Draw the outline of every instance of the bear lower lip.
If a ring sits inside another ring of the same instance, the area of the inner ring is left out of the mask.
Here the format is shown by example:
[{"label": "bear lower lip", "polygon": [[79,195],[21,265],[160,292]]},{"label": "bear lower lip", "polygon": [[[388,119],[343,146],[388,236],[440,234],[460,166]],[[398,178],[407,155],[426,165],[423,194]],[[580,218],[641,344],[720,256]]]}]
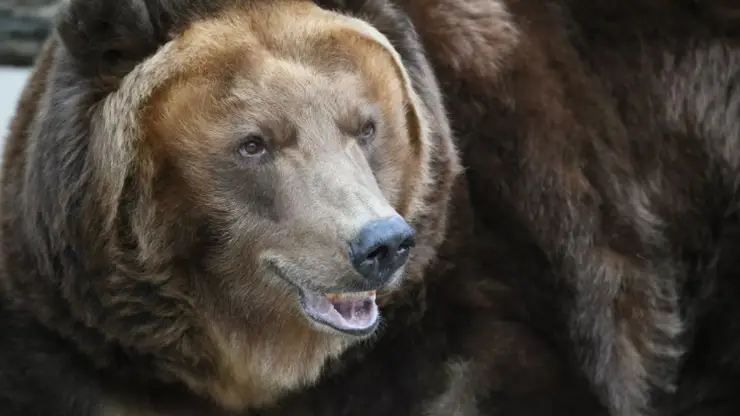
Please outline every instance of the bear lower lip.
[{"label": "bear lower lip", "polygon": [[344,333],[355,335],[365,335],[371,333],[377,325],[379,316],[378,308],[375,300],[376,296],[375,291],[346,293],[330,293],[326,295],[304,290],[302,294],[302,304],[304,311],[311,319]]}]

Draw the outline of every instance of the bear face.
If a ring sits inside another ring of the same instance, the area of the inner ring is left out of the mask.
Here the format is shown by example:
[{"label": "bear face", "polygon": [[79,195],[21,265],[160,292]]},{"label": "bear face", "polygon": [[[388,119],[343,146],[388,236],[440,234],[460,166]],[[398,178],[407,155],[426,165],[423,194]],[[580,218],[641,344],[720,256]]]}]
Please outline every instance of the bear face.
[{"label": "bear face", "polygon": [[[176,206],[183,198],[202,208],[195,215],[187,205],[176,217],[197,216],[197,222],[219,231],[221,241],[208,269],[230,276],[224,299],[243,291],[244,279],[254,280],[251,291],[299,288],[304,310],[319,325],[317,329],[333,328],[333,332],[371,333],[377,323],[375,307],[357,319],[367,319],[366,325],[336,316],[318,317],[312,301],[327,294],[343,307],[338,293],[375,291],[393,285],[401,274],[415,234],[402,218],[415,218],[415,194],[423,190],[425,147],[420,131],[424,126],[400,68],[382,45],[325,12],[312,8],[317,17],[305,17],[306,22],[326,21],[327,30],[314,34],[311,28],[295,27],[296,33],[271,34],[268,25],[288,26],[282,13],[257,22],[209,22],[194,25],[174,46],[184,45],[178,54],[205,57],[185,65],[180,74],[157,89],[147,107],[145,140],[139,157],[172,168],[163,179],[160,203]],[[236,39],[235,44],[199,45],[199,40],[211,38]],[[262,276],[275,274],[284,282],[272,282],[261,290]],[[237,296],[231,308],[249,308],[248,302]],[[199,65],[228,67],[229,71],[199,70]],[[253,28],[236,38],[232,27]],[[374,260],[367,257],[373,249],[379,253]],[[262,34],[266,39],[250,36],[250,32]],[[362,57],[350,51],[364,51]]]},{"label": "bear face", "polygon": [[268,403],[285,391],[316,380],[325,361],[375,333],[381,318],[376,301],[391,301],[405,280],[417,280],[443,238],[450,185],[459,169],[436,84],[419,49],[402,45],[403,57],[380,32],[360,20],[324,10],[307,1],[251,2],[116,2],[73,0],[62,8],[55,33],[38,63],[22,107],[35,116],[17,118],[5,153],[3,195],[3,241],[14,248],[4,254],[3,294],[47,327],[69,339],[101,369],[138,380],[181,383],[230,410]]},{"label": "bear face", "polygon": [[[206,312],[225,355],[236,368],[247,365],[249,377],[270,378],[283,366],[286,385],[315,378],[324,360],[374,332],[379,321],[374,291],[391,290],[398,283],[416,234],[403,218],[413,221],[419,209],[413,205],[424,186],[425,139],[421,134],[425,126],[403,68],[375,31],[359,32],[356,22],[335,16],[308,4],[270,6],[271,11],[253,10],[194,24],[172,46],[178,56],[200,58],[182,63],[176,74],[154,89],[146,108],[143,137],[137,158],[168,169],[151,173],[151,184],[158,181],[150,203],[171,208],[172,229],[181,222],[205,227],[210,237],[200,263],[202,270],[192,288],[199,310]],[[279,364],[287,355],[302,356],[303,366]],[[285,21],[303,13],[302,25]],[[292,27],[277,34],[273,27]],[[366,272],[361,262],[374,262]],[[262,351],[281,351],[271,357]],[[216,43],[209,39],[232,40]]]}]

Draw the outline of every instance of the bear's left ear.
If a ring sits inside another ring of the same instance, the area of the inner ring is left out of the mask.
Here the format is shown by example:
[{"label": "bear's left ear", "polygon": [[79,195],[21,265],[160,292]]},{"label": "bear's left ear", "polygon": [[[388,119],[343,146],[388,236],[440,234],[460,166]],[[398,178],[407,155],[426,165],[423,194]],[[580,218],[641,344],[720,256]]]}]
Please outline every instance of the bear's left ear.
[{"label": "bear's left ear", "polygon": [[66,0],[61,5],[56,18],[55,27],[64,48],[82,75],[104,83],[117,80],[124,76],[137,64],[152,54],[166,41],[168,20],[165,11],[167,4],[172,0]]}]

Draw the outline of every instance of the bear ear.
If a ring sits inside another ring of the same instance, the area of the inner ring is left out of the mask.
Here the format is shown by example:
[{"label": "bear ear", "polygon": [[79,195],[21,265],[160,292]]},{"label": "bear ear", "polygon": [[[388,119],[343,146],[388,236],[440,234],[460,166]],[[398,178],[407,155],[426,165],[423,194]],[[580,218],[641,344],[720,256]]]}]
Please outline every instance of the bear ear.
[{"label": "bear ear", "polygon": [[56,30],[65,49],[76,65],[78,70],[84,75],[104,81],[119,79],[131,70],[137,64],[156,51],[158,47],[166,41],[167,20],[163,0],[67,0],[61,4],[56,19]]},{"label": "bear ear", "polygon": [[429,119],[430,115],[419,93],[414,86],[411,74],[407,69],[401,56],[391,43],[391,41],[377,29],[365,21],[354,17],[345,16],[350,22],[353,29],[382,46],[393,59],[397,72],[403,83],[409,105],[408,126],[414,139],[421,141],[428,141],[429,125]]}]

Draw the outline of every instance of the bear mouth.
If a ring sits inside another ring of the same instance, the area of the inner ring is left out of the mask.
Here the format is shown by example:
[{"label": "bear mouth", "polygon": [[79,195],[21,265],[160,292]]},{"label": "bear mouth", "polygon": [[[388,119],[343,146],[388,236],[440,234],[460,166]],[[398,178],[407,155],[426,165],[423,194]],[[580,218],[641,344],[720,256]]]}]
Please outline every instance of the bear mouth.
[{"label": "bear mouth", "polygon": [[379,321],[379,314],[375,291],[335,293],[322,294],[303,289],[301,293],[301,306],[308,317],[314,321],[346,334],[357,336],[363,336],[371,334],[377,326]]}]

